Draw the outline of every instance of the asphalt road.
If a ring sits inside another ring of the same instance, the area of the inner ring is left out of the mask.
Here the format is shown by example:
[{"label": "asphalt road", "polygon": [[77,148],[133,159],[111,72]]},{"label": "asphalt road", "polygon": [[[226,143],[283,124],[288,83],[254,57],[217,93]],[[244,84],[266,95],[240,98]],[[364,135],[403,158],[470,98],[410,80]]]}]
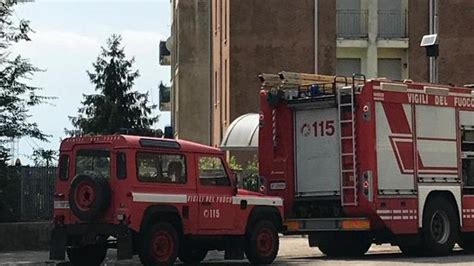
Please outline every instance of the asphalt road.
[{"label": "asphalt road", "polygon": [[[280,251],[277,259],[274,265],[355,265],[372,266],[385,265],[414,265],[412,264],[425,265],[441,264],[452,265],[474,265],[474,254],[468,254],[457,247],[452,255],[445,257],[406,257],[401,254],[397,247],[393,247],[389,245],[373,246],[365,256],[359,258],[345,259],[330,259],[325,256],[316,248],[309,248],[307,242],[307,238],[297,237],[283,237],[281,241]],[[53,262],[48,260],[48,252],[44,251],[25,251],[19,252],[0,253],[0,265],[50,265],[67,266],[68,262]],[[224,264],[231,265],[248,265],[247,261],[223,261],[223,252],[210,252],[203,265],[220,265]],[[110,250],[104,265],[140,265],[138,258],[126,261],[115,261],[115,252]]]}]

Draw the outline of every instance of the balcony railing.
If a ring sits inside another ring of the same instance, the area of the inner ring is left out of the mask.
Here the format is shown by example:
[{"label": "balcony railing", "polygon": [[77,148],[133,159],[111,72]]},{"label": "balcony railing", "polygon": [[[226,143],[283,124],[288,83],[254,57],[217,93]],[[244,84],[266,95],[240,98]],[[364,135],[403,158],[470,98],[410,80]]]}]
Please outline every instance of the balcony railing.
[{"label": "balcony railing", "polygon": [[368,35],[368,10],[337,10],[337,38],[366,38]]},{"label": "balcony railing", "polygon": [[382,11],[378,11],[378,38],[406,38],[408,30],[407,31],[408,24],[407,20],[408,16],[407,15],[407,11],[393,10],[386,10]]}]

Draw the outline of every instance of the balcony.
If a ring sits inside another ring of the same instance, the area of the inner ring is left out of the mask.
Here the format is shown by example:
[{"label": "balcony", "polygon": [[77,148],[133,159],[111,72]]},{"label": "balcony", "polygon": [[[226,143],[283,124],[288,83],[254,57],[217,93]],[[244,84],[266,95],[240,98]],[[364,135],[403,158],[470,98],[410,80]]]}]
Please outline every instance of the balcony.
[{"label": "balcony", "polygon": [[378,39],[386,39],[407,38],[408,36],[408,31],[407,10],[402,11],[400,10],[378,10]]},{"label": "balcony", "polygon": [[[337,10],[337,37],[345,39],[362,39],[368,37],[368,10]],[[408,10],[378,10],[378,39],[389,39],[408,38]]]},{"label": "balcony", "polygon": [[368,10],[337,10],[337,19],[336,23],[337,25],[337,38],[355,39],[362,38],[367,38],[368,34]]}]

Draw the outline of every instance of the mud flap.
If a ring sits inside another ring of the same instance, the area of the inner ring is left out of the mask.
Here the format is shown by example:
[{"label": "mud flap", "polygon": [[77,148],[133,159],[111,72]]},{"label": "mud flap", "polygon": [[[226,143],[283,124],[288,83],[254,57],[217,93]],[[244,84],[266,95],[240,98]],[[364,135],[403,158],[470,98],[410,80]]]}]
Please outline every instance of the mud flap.
[{"label": "mud flap", "polygon": [[133,255],[133,245],[132,236],[130,232],[126,233],[127,234],[117,236],[117,259],[120,260],[128,259],[132,259]]},{"label": "mud flap", "polygon": [[67,234],[66,229],[62,228],[54,228],[51,233],[50,248],[50,260],[65,260],[65,256],[67,240]]}]

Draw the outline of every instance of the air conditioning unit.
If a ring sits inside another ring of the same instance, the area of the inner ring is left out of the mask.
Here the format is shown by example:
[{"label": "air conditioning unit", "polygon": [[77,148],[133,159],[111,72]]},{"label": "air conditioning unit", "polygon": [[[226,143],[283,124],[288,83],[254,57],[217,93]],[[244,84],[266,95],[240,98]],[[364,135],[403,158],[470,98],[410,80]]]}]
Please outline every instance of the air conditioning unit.
[{"label": "air conditioning unit", "polygon": [[171,97],[170,93],[171,91],[171,87],[166,86],[161,83],[159,87],[159,95],[160,103],[159,107],[160,111],[171,111]]},{"label": "air conditioning unit", "polygon": [[171,37],[166,41],[160,41],[159,47],[159,51],[160,57],[159,56],[160,64],[160,65],[164,66],[167,65],[171,65],[171,51],[170,53],[171,47]]}]

